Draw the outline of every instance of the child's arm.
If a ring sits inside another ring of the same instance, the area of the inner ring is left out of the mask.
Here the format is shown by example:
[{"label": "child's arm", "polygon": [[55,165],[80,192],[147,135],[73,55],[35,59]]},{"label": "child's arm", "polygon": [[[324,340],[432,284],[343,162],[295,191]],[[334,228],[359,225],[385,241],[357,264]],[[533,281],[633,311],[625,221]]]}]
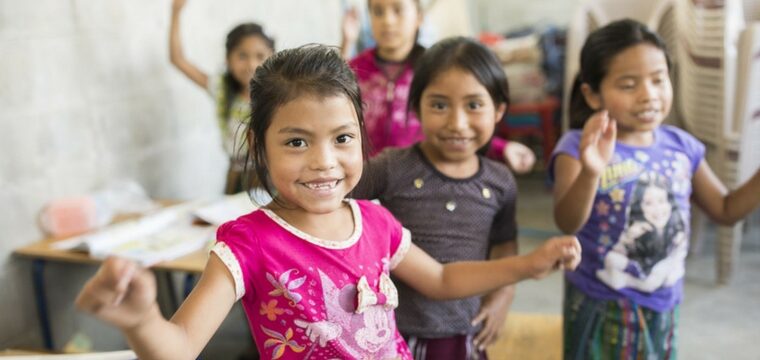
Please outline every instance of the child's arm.
[{"label": "child's arm", "polygon": [[559,229],[566,234],[572,234],[579,230],[589,217],[601,174],[613,155],[616,136],[616,124],[608,118],[606,111],[597,113],[590,118],[584,127],[582,137],[580,141],[580,161],[567,155],[558,155],[554,162],[555,183],[554,190],[554,219]]},{"label": "child's arm", "polygon": [[427,297],[436,300],[443,300],[464,298],[482,294],[530,278],[542,278],[558,268],[573,270],[580,263],[581,248],[576,238],[572,236],[563,236],[550,239],[537,249],[526,255],[487,261],[467,261],[444,264],[439,263],[418,247],[412,243],[407,254],[393,271],[394,275]]},{"label": "child's arm", "polygon": [[[496,341],[499,337],[508,313],[514,298],[516,285],[509,285],[491,292],[482,298],[480,310],[472,322],[473,326],[483,322],[483,327],[474,340],[474,344],[482,350]],[[517,241],[513,240],[492,247],[490,253],[489,259],[499,259],[517,255]]]},{"label": "child's arm", "polygon": [[156,289],[155,278],[151,272],[128,260],[113,258],[107,259],[93,278],[88,281],[80,293],[76,301],[77,307],[121,329],[125,335],[130,346],[141,359],[194,359],[200,353],[226,316],[235,302],[234,280],[228,270],[216,256],[211,256],[200,280],[189,296],[170,320],[163,319],[156,301]]},{"label": "child's arm", "polygon": [[355,7],[350,7],[344,14],[341,26],[342,37],[341,46],[341,55],[343,59],[349,60],[354,47],[358,39],[361,30],[361,26],[357,10]]},{"label": "child's arm", "polygon": [[185,58],[182,49],[181,39],[179,31],[179,22],[181,11],[185,4],[186,0],[173,0],[169,38],[169,50],[171,63],[175,66],[192,81],[206,90],[208,83],[208,76]]},{"label": "child's arm", "polygon": [[698,167],[692,180],[693,186],[693,197],[697,205],[704,210],[709,217],[719,224],[728,226],[732,225],[746,216],[760,205],[760,169],[746,182],[736,189],[729,192],[713,172],[705,160],[702,160]]}]

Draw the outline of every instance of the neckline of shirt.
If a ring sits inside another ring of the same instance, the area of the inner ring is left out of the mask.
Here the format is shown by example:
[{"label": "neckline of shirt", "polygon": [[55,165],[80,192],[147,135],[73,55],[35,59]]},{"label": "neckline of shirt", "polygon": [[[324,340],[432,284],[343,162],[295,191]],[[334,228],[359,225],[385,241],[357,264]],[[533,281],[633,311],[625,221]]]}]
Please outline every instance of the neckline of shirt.
[{"label": "neckline of shirt", "polygon": [[269,209],[262,208],[263,213],[269,217],[273,221],[285,230],[295,236],[314,245],[330,249],[345,249],[354,245],[359,239],[362,233],[363,227],[362,222],[361,211],[357,203],[354,199],[345,199],[344,201],[348,203],[353,216],[354,228],[353,232],[349,238],[345,240],[335,240],[323,239],[309,234],[301,230],[290,224],[275,213]]}]

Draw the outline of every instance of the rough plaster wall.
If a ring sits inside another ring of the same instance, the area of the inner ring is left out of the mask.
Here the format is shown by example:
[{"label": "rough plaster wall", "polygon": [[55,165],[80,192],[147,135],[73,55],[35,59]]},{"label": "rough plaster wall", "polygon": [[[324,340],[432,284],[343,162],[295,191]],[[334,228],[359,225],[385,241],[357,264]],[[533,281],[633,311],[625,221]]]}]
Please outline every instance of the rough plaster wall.
[{"label": "rough plaster wall", "polygon": [[[0,289],[0,347],[42,347],[33,295],[30,260],[12,257],[12,250],[42,237],[35,223],[36,216],[45,202],[60,196],[83,193],[120,176],[138,179],[153,197],[183,199],[220,195],[227,164],[221,147],[210,98],[173,68],[168,61],[167,40],[170,0],[34,0],[26,1],[0,0]],[[340,0],[222,0],[190,0],[182,16],[182,27],[185,55],[210,74],[223,69],[223,38],[232,26],[243,21],[259,21],[276,37],[278,49],[310,42],[337,44],[339,37]],[[73,311],[72,302],[78,289],[94,269],[90,267],[53,264],[46,271],[55,345],[61,347],[77,329],[84,329],[100,350],[122,346],[117,332]]]}]

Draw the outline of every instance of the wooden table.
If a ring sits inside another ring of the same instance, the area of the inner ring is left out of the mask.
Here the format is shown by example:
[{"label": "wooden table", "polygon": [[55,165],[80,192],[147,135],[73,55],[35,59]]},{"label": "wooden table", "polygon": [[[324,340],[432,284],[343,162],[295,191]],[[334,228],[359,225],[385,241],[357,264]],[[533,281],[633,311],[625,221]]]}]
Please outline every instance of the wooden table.
[{"label": "wooden table", "polygon": [[[94,258],[83,252],[56,249],[50,245],[62,239],[48,238],[15,250],[14,255],[31,259],[33,268],[32,277],[39,320],[45,348],[49,350],[54,350],[51,327],[48,314],[47,297],[44,286],[44,268],[49,261],[79,264],[99,264],[103,260]],[[172,272],[183,272],[187,274],[184,286],[184,295],[188,295],[192,288],[195,276],[203,271],[208,258],[208,251],[203,249],[177,259],[156,264],[151,269],[163,272],[172,291],[169,291],[170,300],[175,309],[178,307],[179,302],[174,292],[173,280],[171,276]]]}]

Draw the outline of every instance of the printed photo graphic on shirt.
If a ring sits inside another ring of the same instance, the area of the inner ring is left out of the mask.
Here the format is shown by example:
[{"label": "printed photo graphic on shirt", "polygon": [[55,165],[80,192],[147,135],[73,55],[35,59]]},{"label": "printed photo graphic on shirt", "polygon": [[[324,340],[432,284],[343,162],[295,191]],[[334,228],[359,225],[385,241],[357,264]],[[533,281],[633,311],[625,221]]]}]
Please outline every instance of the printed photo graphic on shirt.
[{"label": "printed photo graphic on shirt", "polygon": [[604,257],[604,267],[596,272],[597,276],[602,282],[615,289],[630,288],[645,292],[651,292],[663,287],[673,286],[684,274],[684,261],[687,251],[687,244],[686,222],[673,192],[673,185],[668,177],[655,171],[641,173],[633,188],[627,209],[626,224],[618,240],[607,252]]}]

